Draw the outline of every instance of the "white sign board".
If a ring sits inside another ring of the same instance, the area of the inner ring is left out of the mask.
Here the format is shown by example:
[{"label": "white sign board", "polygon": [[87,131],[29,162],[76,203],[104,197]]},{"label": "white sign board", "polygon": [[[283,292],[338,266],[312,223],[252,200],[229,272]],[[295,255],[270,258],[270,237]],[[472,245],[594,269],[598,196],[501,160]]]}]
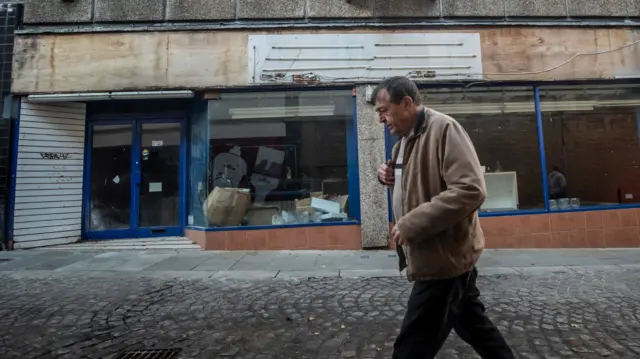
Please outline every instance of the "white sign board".
[{"label": "white sign board", "polygon": [[269,84],[306,81],[329,82],[369,82],[393,76],[408,76],[418,80],[482,79],[482,66],[480,36],[478,33],[391,33],[387,34],[299,34],[277,35],[250,35],[248,56],[249,76],[248,83]]}]

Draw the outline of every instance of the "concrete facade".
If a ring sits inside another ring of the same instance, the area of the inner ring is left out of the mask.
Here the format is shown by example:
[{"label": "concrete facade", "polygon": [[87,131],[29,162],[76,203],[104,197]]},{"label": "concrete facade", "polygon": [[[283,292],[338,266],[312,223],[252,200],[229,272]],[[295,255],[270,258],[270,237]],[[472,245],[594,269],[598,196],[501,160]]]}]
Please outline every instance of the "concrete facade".
[{"label": "concrete facade", "polygon": [[[25,0],[25,27],[34,32],[49,26],[81,32],[88,30],[102,31],[110,26],[151,25],[139,33],[122,26],[112,33],[52,34],[24,34],[17,41],[14,88],[16,94],[112,91],[116,90],[181,89],[204,90],[223,87],[244,87],[248,85],[248,35],[262,32],[386,32],[401,31],[392,27],[393,22],[434,24],[447,23],[446,32],[473,31],[480,33],[485,81],[540,81],[606,79],[640,73],[636,48],[627,46],[640,38],[637,28],[621,27],[640,19],[640,2],[635,0],[405,0],[398,2],[379,0],[79,0],[67,4],[57,0]],[[360,225],[228,232],[201,232],[188,230],[186,234],[203,248],[216,250],[347,249],[387,247],[389,224],[388,194],[376,179],[377,167],[386,160],[386,141],[383,128],[376,123],[374,110],[367,102],[367,88],[380,79],[372,78],[348,84],[356,86],[359,182],[361,218]],[[590,213],[492,217],[481,219],[487,235],[487,245],[494,248],[601,247],[640,247],[640,213],[636,208],[623,211],[594,211]],[[521,139],[509,154],[501,154],[501,162],[537,156],[536,123],[531,121],[518,123]],[[582,20],[606,20],[621,23],[620,28],[556,28],[540,26],[540,22],[553,21],[573,23]],[[541,172],[521,178],[522,196],[542,203]],[[500,123],[484,123],[474,135],[479,142],[497,144],[498,140],[479,137],[496,132],[486,127]],[[560,157],[554,146],[554,133],[545,127],[550,159]],[[217,27],[206,31],[153,31],[157,28],[173,30],[192,30],[203,24]],[[577,57],[565,66],[555,67],[576,54],[589,54],[599,50],[602,55]],[[285,29],[293,25],[328,27],[320,30]],[[104,76],[94,76],[100,61],[108,62]],[[635,133],[620,126],[620,131],[610,131],[612,138]],[[226,26],[260,26],[264,29],[227,30]],[[504,25],[516,21],[529,22],[529,27],[509,27]],[[463,26],[478,21],[486,25],[494,20],[496,26]],[[479,148],[480,156],[488,159],[490,149]],[[352,29],[327,29],[341,23]],[[576,131],[577,144],[587,134]],[[633,142],[636,138],[625,138],[620,147]],[[402,31],[431,31],[419,27]],[[575,176],[590,172],[582,169]],[[376,29],[382,23],[387,29]],[[619,220],[605,221],[612,216]]]},{"label": "concrete facade", "polygon": [[359,171],[362,241],[364,248],[384,247],[388,245],[388,233],[389,225],[388,221],[389,211],[387,193],[377,179],[377,171],[380,165],[385,162],[386,158],[385,136],[384,129],[376,120],[376,116],[372,106],[368,103],[367,90],[370,86],[359,86],[356,91],[357,105],[358,158]]},{"label": "concrete facade", "polygon": [[71,3],[65,3],[58,0],[25,0],[25,24],[99,23],[213,21],[279,19],[301,20],[306,19],[351,19],[355,22],[360,21],[379,21],[388,18],[424,18],[428,19],[485,18],[500,19],[508,21],[514,18],[546,19],[551,18],[570,18],[574,19],[611,17],[615,18],[640,17],[640,3],[633,0],[474,0],[467,1],[447,0],[404,0],[400,3],[383,0],[281,0],[268,1],[248,0],[138,0],[134,1],[118,0],[77,0]]}]

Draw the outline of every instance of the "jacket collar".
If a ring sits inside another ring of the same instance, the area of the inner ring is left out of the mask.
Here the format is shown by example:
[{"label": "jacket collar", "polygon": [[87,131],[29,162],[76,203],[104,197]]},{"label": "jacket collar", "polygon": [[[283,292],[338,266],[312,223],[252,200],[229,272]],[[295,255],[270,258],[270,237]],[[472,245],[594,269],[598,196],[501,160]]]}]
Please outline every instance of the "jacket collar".
[{"label": "jacket collar", "polygon": [[427,108],[423,107],[419,114],[418,115],[413,128],[412,130],[407,137],[407,140],[412,140],[419,136],[426,130],[427,118]]}]

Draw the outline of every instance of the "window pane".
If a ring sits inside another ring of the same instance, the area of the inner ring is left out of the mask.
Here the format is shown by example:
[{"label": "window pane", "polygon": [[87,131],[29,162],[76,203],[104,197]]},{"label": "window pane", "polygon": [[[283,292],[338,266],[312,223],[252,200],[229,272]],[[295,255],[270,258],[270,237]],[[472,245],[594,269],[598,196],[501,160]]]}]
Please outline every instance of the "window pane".
[{"label": "window pane", "polygon": [[91,153],[90,186],[90,205],[91,221],[89,225],[89,230],[99,230],[122,229],[130,227],[131,188],[131,161],[132,125],[127,124],[119,125],[94,125]]},{"label": "window pane", "polygon": [[141,129],[141,160],[140,164],[141,180],[139,192],[139,227],[179,226],[180,168],[180,143],[181,123],[143,123]]},{"label": "window pane", "polygon": [[209,130],[206,107],[204,104],[200,104],[192,114],[189,129],[190,145],[189,152],[190,156],[189,163],[189,178],[188,182],[189,202],[189,213],[187,221],[187,225],[203,227],[208,225],[202,209],[208,194],[207,179],[207,170],[209,154]]},{"label": "window pane", "polygon": [[347,126],[353,126],[353,99],[350,91],[315,91],[311,92],[285,92],[222,94],[218,100],[209,101],[207,110],[208,122],[208,163],[206,176],[206,194],[200,209],[207,226],[249,226],[341,222],[354,218],[349,213],[349,206],[347,146]]},{"label": "window pane", "polygon": [[427,89],[422,91],[424,104],[428,107],[451,116],[459,122],[468,133],[475,147],[482,166],[485,170],[485,179],[487,187],[487,199],[481,208],[484,212],[507,211],[527,209],[544,209],[544,197],[542,185],[542,172],[539,159],[539,151],[533,90],[528,87],[473,87],[471,88],[437,89]]},{"label": "window pane", "polygon": [[549,188],[552,209],[566,209],[580,207],[640,203],[640,155],[639,130],[640,86],[614,85],[600,86],[545,87],[540,90],[545,142],[545,147],[549,176]]}]

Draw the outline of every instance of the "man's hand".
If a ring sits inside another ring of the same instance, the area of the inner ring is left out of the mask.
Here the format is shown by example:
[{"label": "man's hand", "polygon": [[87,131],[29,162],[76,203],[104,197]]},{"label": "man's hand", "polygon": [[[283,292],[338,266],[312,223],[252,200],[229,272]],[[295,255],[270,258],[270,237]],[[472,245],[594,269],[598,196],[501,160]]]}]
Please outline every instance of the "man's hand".
[{"label": "man's hand", "polygon": [[387,162],[381,165],[378,171],[378,178],[382,184],[390,186],[393,185],[395,181],[394,169],[394,165],[392,161],[388,160]]},{"label": "man's hand", "polygon": [[391,237],[392,241],[393,241],[399,245],[404,246],[402,245],[407,245],[408,243],[404,237],[401,234],[397,226],[398,225],[394,225],[391,232]]}]

